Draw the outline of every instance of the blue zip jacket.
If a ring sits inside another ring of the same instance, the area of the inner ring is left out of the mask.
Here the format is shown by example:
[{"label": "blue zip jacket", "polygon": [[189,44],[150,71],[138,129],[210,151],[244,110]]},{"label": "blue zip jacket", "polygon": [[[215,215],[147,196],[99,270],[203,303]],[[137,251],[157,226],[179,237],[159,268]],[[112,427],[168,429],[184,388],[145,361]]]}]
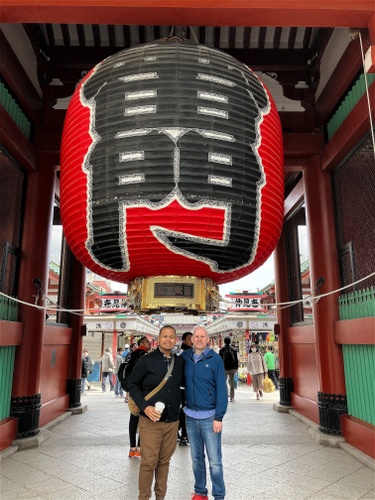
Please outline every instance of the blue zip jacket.
[{"label": "blue zip jacket", "polygon": [[210,349],[207,354],[203,354],[201,359],[195,363],[194,360],[194,350],[190,349],[185,351],[181,354],[185,363],[185,392],[186,406],[191,409],[197,411],[204,411],[215,410],[214,420],[222,421],[227,409],[228,402],[225,372],[222,358],[214,351]]}]

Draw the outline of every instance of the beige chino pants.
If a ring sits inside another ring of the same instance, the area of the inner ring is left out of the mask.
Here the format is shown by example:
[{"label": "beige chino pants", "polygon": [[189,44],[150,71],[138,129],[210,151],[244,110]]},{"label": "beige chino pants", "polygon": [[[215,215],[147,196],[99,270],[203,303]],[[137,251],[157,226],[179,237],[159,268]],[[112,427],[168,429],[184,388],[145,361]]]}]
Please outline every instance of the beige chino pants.
[{"label": "beige chino pants", "polygon": [[139,422],[139,428],[141,447],[141,461],[139,475],[139,495],[138,500],[150,500],[152,493],[152,485],[155,477],[155,482],[154,491],[157,499],[162,499],[166,496],[169,467],[171,458],[176,448],[179,421],[173,422],[154,422],[145,417],[141,416]]}]

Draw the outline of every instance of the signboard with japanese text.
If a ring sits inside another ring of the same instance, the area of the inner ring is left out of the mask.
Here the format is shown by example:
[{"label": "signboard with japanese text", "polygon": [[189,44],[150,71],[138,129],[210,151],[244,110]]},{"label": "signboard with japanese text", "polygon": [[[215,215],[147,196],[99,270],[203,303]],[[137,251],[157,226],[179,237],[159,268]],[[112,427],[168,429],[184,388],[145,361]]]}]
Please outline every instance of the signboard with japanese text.
[{"label": "signboard with japanese text", "polygon": [[273,330],[274,324],[274,319],[273,321],[265,320],[261,320],[257,321],[250,321],[250,322],[249,326],[251,330]]},{"label": "signboard with japanese text", "polygon": [[250,311],[263,312],[265,309],[261,302],[263,298],[267,296],[263,295],[256,294],[242,295],[235,295],[230,294],[225,297],[230,300],[232,304],[229,304],[228,311]]},{"label": "signboard with japanese text", "polygon": [[127,295],[109,294],[107,295],[102,295],[98,298],[100,310],[100,312],[114,312],[119,313],[117,312],[123,311],[130,310],[126,303]]}]

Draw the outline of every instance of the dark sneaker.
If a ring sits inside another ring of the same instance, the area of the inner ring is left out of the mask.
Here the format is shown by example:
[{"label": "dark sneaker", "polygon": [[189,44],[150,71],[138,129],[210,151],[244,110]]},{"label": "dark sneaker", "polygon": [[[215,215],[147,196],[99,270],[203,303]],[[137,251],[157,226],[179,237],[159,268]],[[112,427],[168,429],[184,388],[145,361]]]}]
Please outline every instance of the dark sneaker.
[{"label": "dark sneaker", "polygon": [[263,391],[261,390],[259,390],[259,394],[262,399],[263,396]]},{"label": "dark sneaker", "polygon": [[189,443],[187,438],[181,438],[179,441],[179,445],[182,446],[189,446]]}]

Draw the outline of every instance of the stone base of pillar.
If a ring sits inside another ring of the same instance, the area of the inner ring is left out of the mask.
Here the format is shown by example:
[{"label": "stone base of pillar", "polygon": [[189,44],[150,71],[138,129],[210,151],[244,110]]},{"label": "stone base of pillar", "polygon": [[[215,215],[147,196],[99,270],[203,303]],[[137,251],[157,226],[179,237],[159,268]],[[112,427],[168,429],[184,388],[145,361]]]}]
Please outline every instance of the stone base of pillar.
[{"label": "stone base of pillar", "polygon": [[19,439],[31,437],[39,433],[39,423],[41,404],[41,393],[29,396],[13,397],[11,399],[10,416],[18,419],[17,430],[16,437]]},{"label": "stone base of pillar", "polygon": [[319,424],[320,422],[319,430],[322,432],[333,435],[341,435],[340,416],[348,413],[346,396],[338,394],[331,394],[320,392],[318,392]]},{"label": "stone base of pillar", "polygon": [[274,403],[273,406],[273,410],[277,411],[279,413],[289,413],[293,408],[292,406],[288,406],[282,405],[279,403]]},{"label": "stone base of pillar", "polygon": [[79,407],[81,404],[81,380],[80,378],[78,379],[68,379],[67,384],[67,392],[69,396],[69,407],[72,408]]},{"label": "stone base of pillar", "polygon": [[291,394],[294,390],[293,385],[293,379],[291,378],[280,377],[279,380],[280,403],[280,405],[285,406],[291,406]]}]

